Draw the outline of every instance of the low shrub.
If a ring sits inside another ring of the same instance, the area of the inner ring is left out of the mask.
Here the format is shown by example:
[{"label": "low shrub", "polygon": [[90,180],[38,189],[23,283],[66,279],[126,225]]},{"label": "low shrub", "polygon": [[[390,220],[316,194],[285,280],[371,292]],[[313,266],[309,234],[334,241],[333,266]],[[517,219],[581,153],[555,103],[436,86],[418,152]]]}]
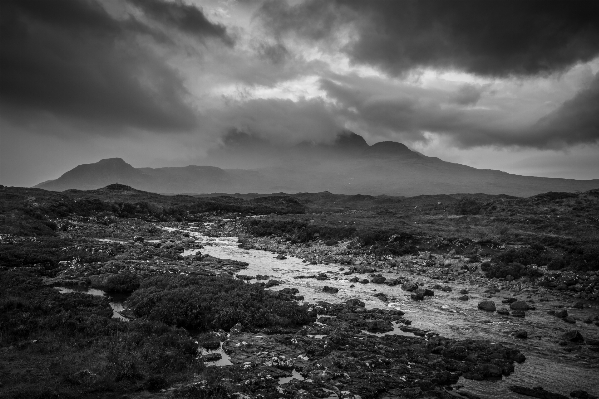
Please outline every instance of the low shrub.
[{"label": "low shrub", "polygon": [[260,285],[246,284],[241,281],[225,277],[156,276],[144,281],[139,289],[132,294],[128,301],[128,306],[137,316],[159,321],[175,326],[201,331],[220,329],[228,330],[239,322],[247,328],[290,327],[298,327],[315,320],[315,315],[309,311],[307,305],[299,305],[291,300],[286,300],[266,290]]}]

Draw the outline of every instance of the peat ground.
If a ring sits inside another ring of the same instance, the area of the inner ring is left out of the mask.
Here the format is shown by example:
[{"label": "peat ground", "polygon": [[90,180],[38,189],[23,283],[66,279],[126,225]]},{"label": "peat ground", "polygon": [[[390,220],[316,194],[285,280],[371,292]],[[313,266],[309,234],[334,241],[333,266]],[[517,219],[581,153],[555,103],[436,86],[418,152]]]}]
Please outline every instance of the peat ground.
[{"label": "peat ground", "polygon": [[[554,350],[569,354],[573,361],[593,363],[598,357],[599,313],[599,190],[582,193],[549,193],[527,198],[481,195],[456,195],[401,197],[342,196],[328,193],[260,196],[165,196],[142,192],[120,184],[98,190],[55,193],[37,189],[0,188],[0,396],[17,398],[78,397],[178,397],[201,398],[237,397],[292,398],[333,397],[345,398],[464,397],[454,383],[466,379],[475,381],[500,379],[513,373],[515,364],[526,361],[526,346],[491,343],[476,336],[447,337],[423,327],[415,327],[403,311],[386,305],[391,302],[384,292],[375,299],[386,306],[368,307],[364,297],[306,303],[298,291],[267,276],[236,277],[249,266],[244,261],[220,259],[205,254],[190,229],[211,236],[238,236],[241,248],[270,250],[280,257],[297,256],[309,267],[336,266],[336,273],[307,273],[305,277],[327,286],[331,296],[350,284],[400,288],[417,304],[443,292],[468,297],[469,292],[454,292],[466,281],[485,288],[487,296],[463,299],[478,312],[495,312],[482,299],[492,301],[502,316],[535,320],[544,301],[556,305],[550,310],[557,326],[569,325],[567,334],[550,335]],[[93,288],[126,297],[124,314],[130,321],[115,318],[108,299],[75,292],[62,294],[55,287]],[[231,366],[213,367],[220,351],[229,355]],[[513,289],[536,290],[531,297],[512,295]],[[513,390],[539,396],[545,393],[520,387]],[[408,334],[384,334],[402,327]],[[424,285],[423,278],[436,279],[438,284]]]}]

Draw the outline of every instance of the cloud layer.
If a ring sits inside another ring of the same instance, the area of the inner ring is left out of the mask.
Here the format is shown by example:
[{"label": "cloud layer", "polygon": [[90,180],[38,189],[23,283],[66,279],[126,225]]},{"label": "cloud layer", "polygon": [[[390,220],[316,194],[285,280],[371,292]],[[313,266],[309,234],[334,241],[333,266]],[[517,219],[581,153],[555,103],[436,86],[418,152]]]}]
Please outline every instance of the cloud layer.
[{"label": "cloud layer", "polygon": [[281,1],[271,0],[263,6],[261,15],[276,34],[295,34],[310,41],[335,40],[345,27],[349,32],[340,50],[347,54],[354,62],[370,64],[394,75],[400,75],[414,68],[427,67],[455,69],[484,76],[531,75],[562,70],[576,63],[589,61],[599,55],[599,3],[591,0],[570,1],[566,0],[551,0],[540,2],[533,0],[510,1],[448,0],[408,0],[386,1],[338,0],[327,1],[309,0],[293,6]]},{"label": "cloud layer", "polygon": [[[198,113],[189,103],[187,90],[180,74],[160,58],[151,48],[155,43],[170,40],[166,33],[128,12],[115,16],[99,3],[92,0],[59,0],[50,2],[41,0],[8,0],[3,2],[0,17],[2,37],[0,41],[0,98],[2,105],[9,108],[11,118],[29,120],[32,114],[71,119],[101,126],[107,134],[113,129],[127,127],[155,131],[188,130],[197,125]],[[230,45],[231,41],[223,26],[210,23],[196,7],[156,1],[135,2],[151,18],[156,18],[170,27],[202,39],[217,38]]]},{"label": "cloud layer", "polygon": [[[279,161],[287,156],[287,149],[301,142],[330,143],[344,128],[360,134],[371,144],[386,140],[400,141],[425,153],[482,167],[480,154],[489,152],[489,167],[504,164],[492,161],[492,156],[509,159],[509,154],[537,154],[536,159],[558,159],[539,155],[560,151],[599,156],[599,3],[595,0],[388,0],[236,0],[5,0],[0,3],[0,133],[3,170],[30,170],[27,183],[37,174],[49,178],[43,164],[18,167],[27,162],[26,148],[36,147],[32,154],[51,152],[52,164],[79,163],[84,158],[129,157],[140,166],[186,165],[220,161],[220,166],[245,166],[235,162],[245,148],[245,165],[259,165],[275,152]],[[578,162],[572,154],[572,166]]]}]

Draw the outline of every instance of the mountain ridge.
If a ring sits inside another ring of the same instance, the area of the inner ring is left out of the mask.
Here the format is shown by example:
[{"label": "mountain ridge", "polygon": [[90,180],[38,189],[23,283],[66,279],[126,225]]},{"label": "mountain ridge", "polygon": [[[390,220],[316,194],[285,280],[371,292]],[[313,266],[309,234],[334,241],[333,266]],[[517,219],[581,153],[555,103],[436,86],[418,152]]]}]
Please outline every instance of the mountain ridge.
[{"label": "mountain ridge", "polygon": [[343,132],[332,144],[302,145],[294,157],[289,157],[275,166],[250,169],[229,169],[208,165],[190,165],[181,167],[135,168],[120,158],[103,159],[95,163],[79,165],[56,179],[41,183],[34,187],[58,191],[69,189],[96,189],[115,183],[127,185],[137,189],[159,193],[193,193],[204,194],[216,192],[228,193],[317,192],[329,191],[340,194],[405,195],[472,193],[501,194],[528,196],[550,191],[574,192],[599,188],[599,179],[585,180],[523,176],[490,169],[479,169],[426,156],[410,149],[402,143],[386,141],[370,145],[360,136],[351,132]]}]

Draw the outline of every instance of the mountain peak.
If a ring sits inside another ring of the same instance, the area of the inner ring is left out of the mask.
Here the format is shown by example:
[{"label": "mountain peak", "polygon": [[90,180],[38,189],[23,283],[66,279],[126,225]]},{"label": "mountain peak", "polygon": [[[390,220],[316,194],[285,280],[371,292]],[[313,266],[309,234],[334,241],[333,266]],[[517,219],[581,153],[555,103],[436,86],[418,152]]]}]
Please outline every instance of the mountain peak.
[{"label": "mountain peak", "polygon": [[131,165],[126,162],[121,158],[107,158],[101,160],[96,163],[96,165],[103,166],[123,167],[124,166],[128,167],[132,167]]},{"label": "mountain peak", "polygon": [[367,142],[365,141],[363,137],[353,132],[346,130],[344,130],[337,136],[333,144],[337,148],[345,150],[350,149],[366,149],[368,146]]}]

